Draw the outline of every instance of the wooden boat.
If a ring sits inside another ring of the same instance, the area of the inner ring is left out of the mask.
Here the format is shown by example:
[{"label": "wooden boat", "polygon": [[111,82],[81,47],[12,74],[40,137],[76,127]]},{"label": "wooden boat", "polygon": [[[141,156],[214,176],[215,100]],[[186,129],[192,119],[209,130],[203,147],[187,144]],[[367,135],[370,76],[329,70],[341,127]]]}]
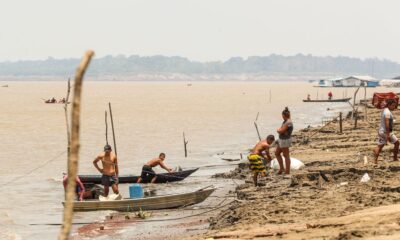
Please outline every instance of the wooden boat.
[{"label": "wooden boat", "polygon": [[[176,194],[132,199],[113,200],[107,201],[91,200],[79,201],[75,201],[73,209],[75,212],[104,210],[125,211],[151,210],[167,209],[172,208],[176,208],[184,206],[196,204],[202,202],[216,189],[212,187],[213,188],[206,188],[202,189],[192,192],[181,194]],[[62,203],[65,205],[65,202]]]},{"label": "wooden boat", "polygon": [[[193,169],[176,172],[156,174],[157,178],[155,183],[165,183],[170,182],[181,181],[199,169],[197,168]],[[101,175],[79,175],[79,177],[83,183],[88,183],[101,184]],[[127,175],[120,175],[119,178],[119,183],[136,183],[138,179],[141,176]],[[149,183],[147,182],[141,182],[144,183]]]},{"label": "wooden boat", "polygon": [[334,99],[328,100],[330,99],[322,100],[310,100],[304,99],[303,102],[346,102],[350,101],[351,98],[343,98],[341,99]]}]

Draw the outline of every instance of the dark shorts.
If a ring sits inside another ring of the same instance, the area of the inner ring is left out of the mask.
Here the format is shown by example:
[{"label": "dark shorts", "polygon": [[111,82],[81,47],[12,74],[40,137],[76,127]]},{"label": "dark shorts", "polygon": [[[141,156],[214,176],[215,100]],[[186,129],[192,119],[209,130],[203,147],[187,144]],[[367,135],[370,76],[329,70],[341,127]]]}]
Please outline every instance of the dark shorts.
[{"label": "dark shorts", "polygon": [[118,179],[115,175],[111,176],[105,175],[103,174],[101,178],[101,182],[103,186],[111,186],[115,184],[118,184]]},{"label": "dark shorts", "polygon": [[157,174],[153,171],[152,167],[148,166],[149,165],[144,165],[142,168],[141,177],[143,182],[151,182],[151,181],[156,175]]}]

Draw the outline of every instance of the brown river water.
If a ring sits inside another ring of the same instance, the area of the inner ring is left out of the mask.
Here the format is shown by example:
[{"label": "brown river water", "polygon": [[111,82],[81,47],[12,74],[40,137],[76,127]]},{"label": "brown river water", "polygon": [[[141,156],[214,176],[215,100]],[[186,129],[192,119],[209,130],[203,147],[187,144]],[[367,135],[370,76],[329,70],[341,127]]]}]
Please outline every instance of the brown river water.
[{"label": "brown river water", "polygon": [[[187,82],[100,82],[86,81],[83,87],[83,103],[81,119],[81,142],[79,174],[98,174],[91,162],[105,144],[105,132],[104,113],[108,108],[108,102],[112,103],[120,170],[120,174],[140,174],[141,165],[161,152],[166,152],[166,165],[173,167],[180,166],[184,168],[200,167],[199,171],[185,181],[195,183],[186,188],[183,182],[172,188],[168,188],[168,192],[183,192],[203,187],[214,173],[228,171],[232,166],[220,157],[239,157],[240,153],[246,154],[258,139],[254,123],[258,112],[258,126],[263,138],[268,134],[275,134],[282,121],[281,112],[285,106],[289,106],[296,131],[306,126],[320,124],[323,117],[336,115],[338,111],[349,111],[348,103],[302,103],[309,92],[312,98],[326,98],[331,89],[335,98],[352,97],[354,88],[337,88],[329,89],[315,88],[307,82],[192,82],[190,86]],[[60,226],[44,225],[39,224],[60,223],[62,218],[63,187],[61,183],[62,173],[66,171],[66,128],[63,108],[61,104],[44,104],[43,100],[52,97],[59,99],[66,95],[66,82],[22,81],[5,81],[0,84],[8,84],[9,88],[0,88],[0,133],[1,141],[0,162],[0,239],[54,239],[58,233]],[[104,218],[106,212],[75,214],[74,221],[93,221]],[[182,135],[184,131],[188,142],[188,157],[184,158],[183,140]],[[368,88],[368,98],[376,91],[395,91],[399,89]],[[123,195],[128,196],[127,186],[122,186],[121,191]],[[109,131],[109,141],[112,142],[112,135]],[[164,170],[156,168],[157,173]]]}]

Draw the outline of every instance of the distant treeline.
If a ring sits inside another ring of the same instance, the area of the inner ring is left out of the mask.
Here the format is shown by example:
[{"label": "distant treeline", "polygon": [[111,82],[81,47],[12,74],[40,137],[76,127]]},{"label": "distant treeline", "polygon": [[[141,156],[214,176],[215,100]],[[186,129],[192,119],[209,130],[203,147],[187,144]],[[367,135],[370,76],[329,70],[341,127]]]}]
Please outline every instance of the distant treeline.
[{"label": "distant treeline", "polygon": [[[88,74],[93,76],[112,75],[153,74],[171,73],[192,74],[267,74],[275,73],[288,74],[330,74],[339,75],[352,74],[373,75],[377,77],[394,77],[400,75],[400,64],[389,60],[371,59],[362,60],[357,58],[343,57],[320,57],[309,55],[298,54],[294,56],[273,55],[267,56],[255,56],[244,59],[240,57],[233,57],[226,61],[205,62],[191,61],[189,59],[177,56],[173,57],[168,57],[159,55],[146,57],[134,55],[127,57],[122,55],[116,56],[107,56],[95,59],[90,66]],[[0,76],[69,76],[73,75],[80,59],[59,59],[49,58],[45,60],[8,62],[0,62]]]}]

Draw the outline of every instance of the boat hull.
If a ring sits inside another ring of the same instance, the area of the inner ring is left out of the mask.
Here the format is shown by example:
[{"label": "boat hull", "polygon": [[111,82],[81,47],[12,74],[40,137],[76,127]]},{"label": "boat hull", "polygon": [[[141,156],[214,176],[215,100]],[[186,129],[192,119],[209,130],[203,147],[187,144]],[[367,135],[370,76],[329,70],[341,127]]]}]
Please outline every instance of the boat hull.
[{"label": "boat hull", "polygon": [[[202,202],[209,196],[214,192],[215,188],[208,188],[189,193],[169,195],[134,199],[113,200],[109,201],[90,200],[84,201],[75,201],[73,209],[75,212],[90,211],[110,210],[119,211],[128,211],[151,210],[156,210],[165,209],[176,208],[184,206],[196,204]],[[62,204],[65,205],[65,202]]]},{"label": "boat hull", "polygon": [[[156,174],[157,178],[155,183],[163,183],[181,181],[199,169],[197,168],[193,169],[176,172]],[[101,175],[79,175],[79,177],[83,183],[88,183],[101,184]],[[136,183],[138,179],[141,176],[127,175],[121,175],[118,177],[120,185],[122,183]],[[144,183],[149,183],[147,182],[141,182]]]},{"label": "boat hull", "polygon": [[304,99],[303,102],[346,102],[350,101],[351,98],[343,98],[345,99],[340,99],[324,100],[308,100]]}]

